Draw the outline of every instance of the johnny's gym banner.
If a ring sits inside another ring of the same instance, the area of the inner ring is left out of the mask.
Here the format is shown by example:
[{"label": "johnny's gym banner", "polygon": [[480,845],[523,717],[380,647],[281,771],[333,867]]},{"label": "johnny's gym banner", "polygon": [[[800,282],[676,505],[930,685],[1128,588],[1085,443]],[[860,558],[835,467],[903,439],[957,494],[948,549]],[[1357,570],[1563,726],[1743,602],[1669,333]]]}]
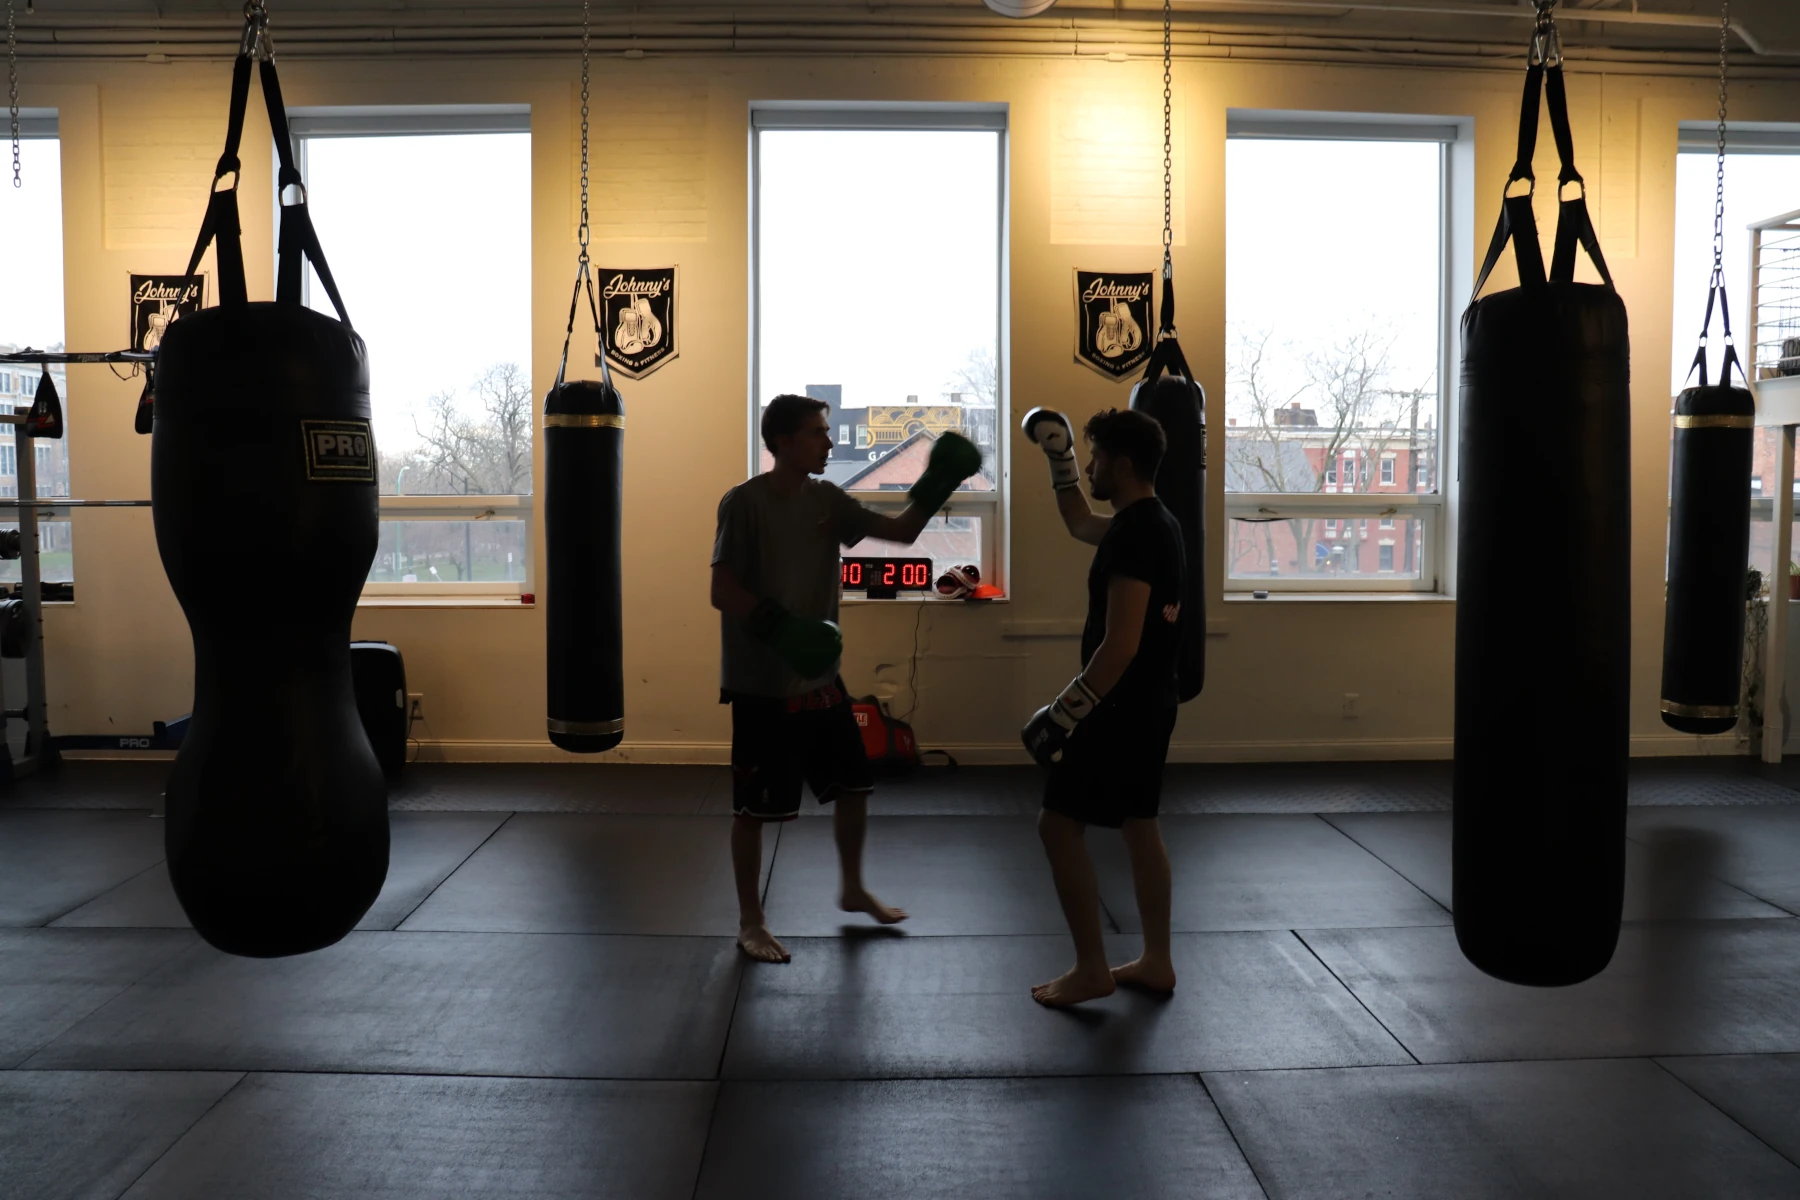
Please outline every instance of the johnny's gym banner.
[{"label": "johnny's gym banner", "polygon": [[1147,330],[1152,328],[1151,312],[1153,272],[1125,273],[1074,270],[1077,317],[1076,359],[1116,381],[1144,366],[1152,345]]}]

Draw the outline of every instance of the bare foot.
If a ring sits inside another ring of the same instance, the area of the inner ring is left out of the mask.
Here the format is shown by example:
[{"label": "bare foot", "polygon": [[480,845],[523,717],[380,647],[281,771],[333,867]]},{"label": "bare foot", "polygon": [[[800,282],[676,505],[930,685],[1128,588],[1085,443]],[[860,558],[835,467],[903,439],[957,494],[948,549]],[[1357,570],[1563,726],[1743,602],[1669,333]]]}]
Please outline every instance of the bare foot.
[{"label": "bare foot", "polygon": [[1042,1005],[1055,1008],[1067,1007],[1112,994],[1116,988],[1111,972],[1085,972],[1077,967],[1054,981],[1032,987],[1033,998]]},{"label": "bare foot", "polygon": [[1172,965],[1165,962],[1147,962],[1143,957],[1111,970],[1111,975],[1119,986],[1159,995],[1169,995],[1175,990],[1176,978]]},{"label": "bare foot", "polygon": [[842,911],[867,914],[883,925],[892,925],[906,920],[909,914],[901,909],[883,905],[874,897],[865,890],[853,893],[846,891],[840,895],[840,907]]},{"label": "bare foot", "polygon": [[788,963],[792,957],[782,944],[762,925],[741,927],[737,940],[740,949],[751,958],[757,961],[772,963]]}]

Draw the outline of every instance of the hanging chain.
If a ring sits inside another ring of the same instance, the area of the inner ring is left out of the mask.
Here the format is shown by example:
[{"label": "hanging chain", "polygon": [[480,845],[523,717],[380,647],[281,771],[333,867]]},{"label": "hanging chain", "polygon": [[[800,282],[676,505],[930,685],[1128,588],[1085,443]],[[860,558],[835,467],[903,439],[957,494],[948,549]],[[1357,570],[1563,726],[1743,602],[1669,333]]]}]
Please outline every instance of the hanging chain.
[{"label": "hanging chain", "polygon": [[590,128],[590,0],[583,1],[582,58],[581,129],[580,208],[579,240],[581,273],[585,276],[589,258],[590,230],[589,198],[590,180],[589,148]]},{"label": "hanging chain", "polygon": [[1164,180],[1164,194],[1162,240],[1163,254],[1163,277],[1165,281],[1172,279],[1172,61],[1171,38],[1171,0],[1164,0],[1163,53]]},{"label": "hanging chain", "polygon": [[1725,177],[1727,142],[1728,58],[1728,42],[1730,27],[1729,0],[1723,0],[1721,17],[1719,65],[1719,97],[1717,135],[1717,162],[1713,246],[1714,258],[1710,288],[1723,287],[1724,228],[1725,216]]},{"label": "hanging chain", "polygon": [[14,188],[22,188],[21,161],[21,126],[18,90],[16,35],[14,13],[14,0],[7,0],[6,25],[8,60],[8,74],[13,183]]}]

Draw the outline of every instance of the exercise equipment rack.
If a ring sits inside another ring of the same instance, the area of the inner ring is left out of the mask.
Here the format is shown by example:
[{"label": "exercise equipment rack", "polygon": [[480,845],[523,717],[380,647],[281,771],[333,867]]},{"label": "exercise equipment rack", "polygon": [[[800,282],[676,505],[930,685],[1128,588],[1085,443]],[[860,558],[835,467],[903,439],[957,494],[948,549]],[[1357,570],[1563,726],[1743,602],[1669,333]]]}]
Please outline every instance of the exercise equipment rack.
[{"label": "exercise equipment rack", "polygon": [[[157,722],[150,736],[93,735],[51,736],[47,720],[46,673],[42,619],[44,595],[39,548],[39,524],[62,510],[81,508],[141,508],[150,506],[149,500],[91,500],[36,497],[35,435],[30,423],[35,406],[0,414],[0,425],[13,427],[19,498],[0,498],[0,514],[17,511],[21,576],[18,595],[24,615],[25,702],[20,707],[9,707],[0,683],[0,783],[22,778],[58,761],[60,749],[168,749],[178,742],[185,718],[168,724]],[[155,352],[121,351],[98,353],[67,353],[28,350],[0,355],[0,364],[45,366],[51,364],[126,364],[148,368],[155,360]],[[27,723],[25,752],[15,759],[4,736],[6,721],[18,719]]]}]

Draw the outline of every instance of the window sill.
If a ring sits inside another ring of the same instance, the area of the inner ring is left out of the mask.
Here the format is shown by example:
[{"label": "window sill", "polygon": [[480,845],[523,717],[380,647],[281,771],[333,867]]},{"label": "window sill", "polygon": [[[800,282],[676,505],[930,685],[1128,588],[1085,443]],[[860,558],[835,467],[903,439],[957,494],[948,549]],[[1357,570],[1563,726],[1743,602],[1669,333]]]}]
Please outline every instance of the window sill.
[{"label": "window sill", "polygon": [[977,608],[998,604],[1004,605],[1010,602],[1010,596],[1001,596],[978,600],[947,599],[924,593],[915,593],[895,597],[891,599],[871,599],[861,596],[844,595],[840,599],[840,607],[858,607],[871,605],[926,604],[935,607],[954,607]]},{"label": "window sill", "polygon": [[1418,604],[1454,604],[1455,597],[1441,593],[1371,591],[1367,592],[1270,592],[1265,598],[1258,598],[1247,592],[1229,592],[1224,597],[1225,604],[1314,603],[1395,603]]},{"label": "window sill", "polygon": [[530,611],[536,607],[535,603],[524,602],[515,596],[478,596],[466,597],[444,596],[365,596],[359,598],[357,608],[516,609]]}]

